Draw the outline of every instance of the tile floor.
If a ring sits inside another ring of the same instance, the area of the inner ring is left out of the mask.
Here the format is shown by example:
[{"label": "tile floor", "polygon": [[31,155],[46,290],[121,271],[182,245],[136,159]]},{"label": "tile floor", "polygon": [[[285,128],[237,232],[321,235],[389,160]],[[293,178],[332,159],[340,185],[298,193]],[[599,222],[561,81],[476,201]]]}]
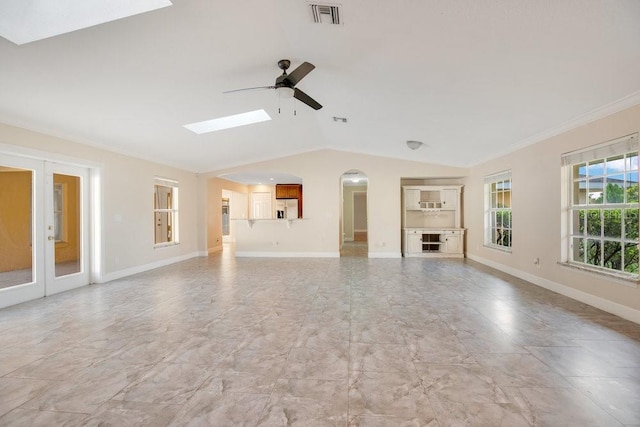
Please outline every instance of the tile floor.
[{"label": "tile floor", "polygon": [[220,255],[192,260],[101,285],[94,285],[0,311],[0,426],[43,425],[125,425],[398,426],[597,426],[640,425],[640,326],[466,260],[380,259],[239,259]]}]

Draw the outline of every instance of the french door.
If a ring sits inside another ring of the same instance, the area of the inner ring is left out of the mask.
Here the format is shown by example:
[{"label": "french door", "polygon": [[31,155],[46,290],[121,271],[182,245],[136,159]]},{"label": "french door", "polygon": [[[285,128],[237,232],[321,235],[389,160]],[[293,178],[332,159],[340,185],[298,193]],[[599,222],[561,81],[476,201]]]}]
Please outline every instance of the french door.
[{"label": "french door", "polygon": [[88,208],[89,192],[89,172],[86,168],[23,157],[0,154],[0,308],[89,284],[89,212]]}]

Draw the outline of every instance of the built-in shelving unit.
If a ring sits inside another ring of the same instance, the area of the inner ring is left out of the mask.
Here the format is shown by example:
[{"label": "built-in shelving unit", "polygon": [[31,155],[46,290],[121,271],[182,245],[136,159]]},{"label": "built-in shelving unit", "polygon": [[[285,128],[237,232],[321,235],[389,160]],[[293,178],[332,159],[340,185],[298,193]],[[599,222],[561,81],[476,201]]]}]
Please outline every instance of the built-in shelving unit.
[{"label": "built-in shelving unit", "polygon": [[464,230],[461,226],[461,203],[462,185],[425,186],[403,186],[402,211],[402,249],[404,257],[464,257]]}]

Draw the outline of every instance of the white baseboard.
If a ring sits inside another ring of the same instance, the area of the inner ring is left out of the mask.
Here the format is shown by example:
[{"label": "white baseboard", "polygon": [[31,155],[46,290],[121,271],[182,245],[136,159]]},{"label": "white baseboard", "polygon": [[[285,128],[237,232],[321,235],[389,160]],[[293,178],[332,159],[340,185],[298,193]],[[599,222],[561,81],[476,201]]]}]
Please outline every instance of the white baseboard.
[{"label": "white baseboard", "polygon": [[236,251],[235,254],[236,257],[257,257],[280,258],[340,258],[340,252],[250,252]]},{"label": "white baseboard", "polygon": [[606,299],[590,294],[556,282],[536,276],[526,272],[480,257],[471,254],[467,254],[467,258],[483,264],[532,283],[539,286],[600,309],[636,323],[640,324],[640,311]]},{"label": "white baseboard", "polygon": [[401,258],[401,253],[399,252],[368,252],[368,258]]},{"label": "white baseboard", "polygon": [[352,237],[345,237],[344,240],[346,242],[353,242],[354,240],[354,238]]},{"label": "white baseboard", "polygon": [[183,261],[196,257],[203,256],[207,256],[207,251],[197,251],[192,253],[155,262],[148,264],[133,267],[105,274],[98,278],[95,283],[105,283],[135,274]]}]

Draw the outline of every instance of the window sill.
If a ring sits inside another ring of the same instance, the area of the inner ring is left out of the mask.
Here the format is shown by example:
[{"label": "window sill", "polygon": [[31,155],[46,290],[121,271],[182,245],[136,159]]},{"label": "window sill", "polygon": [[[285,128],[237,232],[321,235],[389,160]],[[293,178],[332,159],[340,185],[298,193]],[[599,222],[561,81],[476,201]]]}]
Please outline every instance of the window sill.
[{"label": "window sill", "polygon": [[179,245],[179,242],[170,242],[168,243],[155,244],[154,246],[154,249],[160,249]]},{"label": "window sill", "polygon": [[557,262],[560,266],[585,273],[594,275],[611,280],[615,283],[634,288],[638,288],[640,283],[640,277],[619,273],[611,272],[595,268],[591,268],[583,265],[567,262]]},{"label": "window sill", "polygon": [[483,247],[488,249],[497,250],[497,251],[505,253],[510,254],[512,253],[512,249],[513,248],[509,247],[494,245],[484,244]]}]

